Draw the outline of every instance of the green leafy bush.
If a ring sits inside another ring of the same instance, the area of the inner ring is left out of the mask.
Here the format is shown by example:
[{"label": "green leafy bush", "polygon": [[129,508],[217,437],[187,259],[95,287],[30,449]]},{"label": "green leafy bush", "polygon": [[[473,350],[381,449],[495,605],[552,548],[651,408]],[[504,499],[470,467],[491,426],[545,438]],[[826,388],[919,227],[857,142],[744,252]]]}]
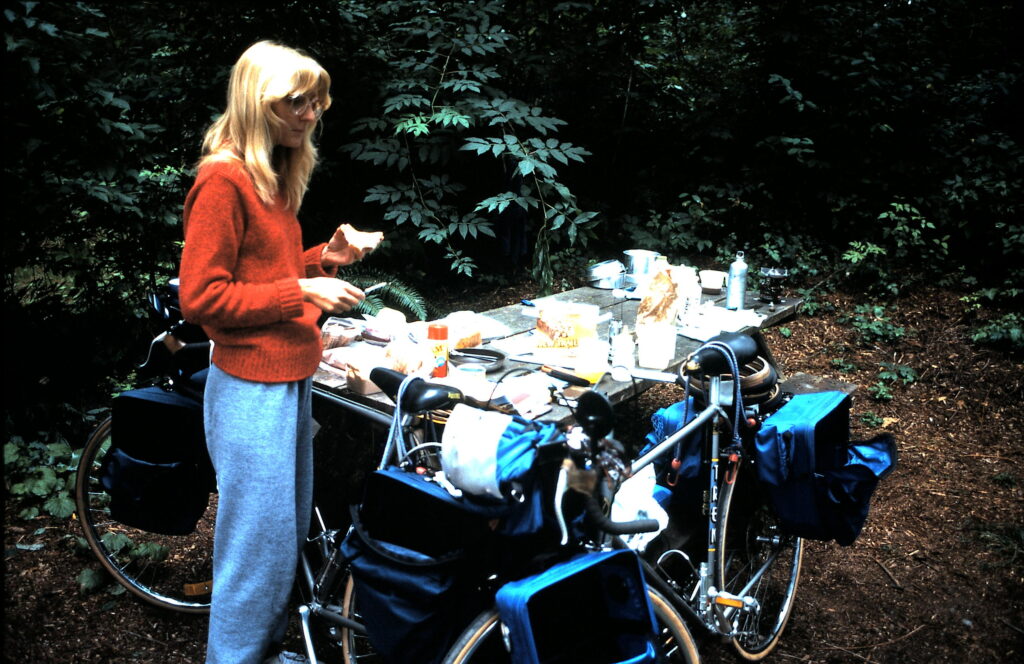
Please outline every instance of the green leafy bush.
[{"label": "green leafy bush", "polygon": [[27,440],[18,435],[11,436],[4,446],[4,465],[5,485],[18,510],[19,518],[31,519],[43,513],[62,519],[70,517],[75,511],[73,494],[78,455],[63,437],[40,432],[37,439]]},{"label": "green leafy bush", "polygon": [[867,411],[862,413],[859,418],[862,424],[870,428],[879,428],[884,422],[883,418],[872,411]]},{"label": "green leafy bush", "polygon": [[[503,7],[497,2],[440,4],[419,0],[377,3],[370,16],[375,28],[367,32],[369,52],[378,60],[381,115],[360,119],[352,129],[357,139],[343,148],[353,159],[390,170],[394,179],[369,187],[364,201],[384,207],[383,219],[401,230],[408,227],[421,242],[440,246],[452,272],[469,276],[478,268],[470,249],[473,241],[497,237],[495,227],[506,223],[531,225],[533,238],[533,278],[547,290],[553,285],[552,252],[562,243],[585,244],[596,222],[596,213],[581,210],[572,191],[560,180],[559,169],[590,154],[584,149],[553,136],[566,122],[498,87],[503,74],[495,57],[513,37],[499,22]],[[473,191],[492,190],[484,198],[466,198],[470,177],[478,184]]]},{"label": "green leafy bush", "polygon": [[1024,316],[1016,312],[1009,312],[985,322],[977,326],[973,332],[971,337],[974,342],[998,346],[1008,346],[1017,350],[1024,350]]},{"label": "green leafy bush", "polygon": [[868,392],[875,401],[890,401],[895,397],[887,384],[881,381],[879,381],[869,387]]},{"label": "green leafy bush", "polygon": [[905,385],[911,384],[917,380],[918,376],[916,370],[909,366],[896,363],[882,362],[882,369],[878,375],[880,379],[891,383],[900,382]]},{"label": "green leafy bush", "polygon": [[864,304],[855,306],[853,313],[841,316],[838,322],[851,325],[858,333],[861,343],[866,345],[895,343],[906,335],[906,329],[893,323],[885,305],[877,304]]},{"label": "green leafy bush", "polygon": [[830,363],[839,371],[845,373],[849,373],[857,371],[860,368],[853,361],[843,358],[833,358]]}]

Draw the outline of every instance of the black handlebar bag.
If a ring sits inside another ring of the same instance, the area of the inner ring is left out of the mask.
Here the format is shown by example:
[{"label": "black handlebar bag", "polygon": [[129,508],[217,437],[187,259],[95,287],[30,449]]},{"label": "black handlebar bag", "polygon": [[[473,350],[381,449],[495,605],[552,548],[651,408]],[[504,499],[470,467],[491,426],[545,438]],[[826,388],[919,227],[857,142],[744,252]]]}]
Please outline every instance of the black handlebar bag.
[{"label": "black handlebar bag", "polygon": [[123,393],[114,399],[110,448],[101,462],[100,482],[110,496],[111,516],[123,524],[150,532],[169,535],[184,535],[192,532],[208,506],[210,492],[216,490],[215,476],[205,443],[202,404],[185,396],[156,387],[148,387]]}]

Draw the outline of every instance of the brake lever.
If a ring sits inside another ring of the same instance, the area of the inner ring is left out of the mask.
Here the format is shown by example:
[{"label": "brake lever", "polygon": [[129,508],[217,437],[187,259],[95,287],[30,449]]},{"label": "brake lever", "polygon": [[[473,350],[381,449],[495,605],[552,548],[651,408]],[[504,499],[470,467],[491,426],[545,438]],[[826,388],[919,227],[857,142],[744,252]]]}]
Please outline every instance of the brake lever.
[{"label": "brake lever", "polygon": [[565,546],[569,539],[567,526],[562,507],[562,502],[568,487],[568,468],[564,461],[559,470],[555,488],[554,505],[555,516],[560,530],[561,536],[560,545]]}]

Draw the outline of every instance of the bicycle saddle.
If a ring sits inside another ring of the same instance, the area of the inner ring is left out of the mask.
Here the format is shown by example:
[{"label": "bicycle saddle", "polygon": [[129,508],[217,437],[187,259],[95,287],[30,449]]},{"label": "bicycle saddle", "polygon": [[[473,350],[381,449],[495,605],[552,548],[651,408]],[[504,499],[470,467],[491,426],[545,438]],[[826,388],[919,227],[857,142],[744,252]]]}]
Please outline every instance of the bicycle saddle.
[{"label": "bicycle saddle", "polygon": [[[449,386],[425,381],[421,378],[415,378],[406,387],[401,405],[402,410],[418,413],[431,410],[451,408],[465,397],[459,389]],[[392,401],[397,403],[399,389],[403,381],[408,376],[400,372],[382,367],[378,367],[371,370],[370,378]]]},{"label": "bicycle saddle", "polygon": [[[685,373],[721,374],[731,371],[725,355],[718,350],[705,344],[690,355],[683,367]],[[708,343],[717,342],[724,344],[732,350],[739,366],[747,365],[758,357],[758,350],[756,341],[749,335],[738,333],[722,333],[708,340]]]}]

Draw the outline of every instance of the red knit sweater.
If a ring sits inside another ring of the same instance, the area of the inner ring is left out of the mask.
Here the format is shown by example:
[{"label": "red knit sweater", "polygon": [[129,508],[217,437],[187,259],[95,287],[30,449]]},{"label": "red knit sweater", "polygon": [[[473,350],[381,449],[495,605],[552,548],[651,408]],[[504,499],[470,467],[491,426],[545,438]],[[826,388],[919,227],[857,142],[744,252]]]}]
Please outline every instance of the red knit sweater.
[{"label": "red knit sweater", "polygon": [[323,270],[320,260],[323,243],[303,252],[300,225],[295,215],[278,203],[268,207],[259,198],[250,177],[241,162],[232,160],[208,164],[201,169],[183,207],[185,239],[180,272],[180,300],[185,319],[201,325],[214,343],[213,360],[220,369],[242,379],[263,382],[283,382],[303,379],[314,374],[321,356],[320,334],[317,323],[321,310],[303,299],[298,278],[333,275]]}]

